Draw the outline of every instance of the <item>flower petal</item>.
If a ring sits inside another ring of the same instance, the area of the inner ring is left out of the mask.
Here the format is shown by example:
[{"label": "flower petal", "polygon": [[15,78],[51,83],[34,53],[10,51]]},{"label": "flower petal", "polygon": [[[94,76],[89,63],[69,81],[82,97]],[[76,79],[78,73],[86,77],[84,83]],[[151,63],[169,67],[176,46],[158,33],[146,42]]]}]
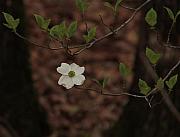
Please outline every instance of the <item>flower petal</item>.
[{"label": "flower petal", "polygon": [[73,62],[70,66],[72,71],[74,71],[76,76],[81,74],[84,73],[85,69],[84,67],[80,67],[80,66],[74,63]]},{"label": "flower petal", "polygon": [[61,63],[61,66],[57,68],[57,72],[58,72],[63,75],[68,75],[69,72],[71,68],[69,64],[65,63]]},{"label": "flower petal", "polygon": [[72,80],[69,76],[64,76],[62,75],[59,80],[58,83],[58,84],[63,86],[67,89],[69,89],[73,87],[74,85],[73,81]]},{"label": "flower petal", "polygon": [[70,66],[72,71],[80,67],[80,66],[74,63],[70,64]]},{"label": "flower petal", "polygon": [[83,75],[78,75],[74,77],[73,76],[72,80],[75,85],[82,85],[83,84],[85,80],[85,76]]}]

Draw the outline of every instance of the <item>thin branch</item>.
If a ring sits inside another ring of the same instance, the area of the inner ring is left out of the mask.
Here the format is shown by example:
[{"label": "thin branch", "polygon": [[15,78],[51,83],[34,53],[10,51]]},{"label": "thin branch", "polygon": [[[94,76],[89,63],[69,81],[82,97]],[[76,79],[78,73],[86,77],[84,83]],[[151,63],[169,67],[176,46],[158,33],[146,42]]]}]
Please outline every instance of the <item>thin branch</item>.
[{"label": "thin branch", "polygon": [[166,42],[167,43],[163,43],[160,39],[160,35],[158,31],[156,30],[152,30],[156,32],[156,35],[157,41],[159,44],[159,45],[170,48],[176,49],[180,49],[180,46],[179,45],[175,46],[171,44],[170,44],[168,39],[170,39],[170,37],[171,33],[169,30],[170,33],[168,34],[168,38]]},{"label": "thin branch", "polygon": [[[103,89],[102,88],[99,93],[99,90],[91,88],[85,88],[75,87],[78,89],[82,90],[95,91],[100,94],[102,95],[113,96],[125,96],[123,95],[137,98],[144,98],[150,107],[150,108],[152,107],[151,103],[152,102],[148,100],[148,97],[153,94],[157,93],[157,91],[160,90],[156,88],[156,87],[151,90],[146,96],[142,96],[128,93],[124,92],[118,93],[110,93]],[[169,96],[165,90],[164,89],[160,92],[163,98],[169,109],[179,122],[180,122],[180,114],[176,108],[173,104],[169,97]],[[167,74],[163,79],[164,82],[173,72],[180,64],[180,59],[170,70]],[[150,71],[153,73],[154,77],[153,77],[155,81],[157,80],[158,76],[156,72],[154,71]],[[149,68],[149,67],[153,70],[152,66],[148,63],[146,61],[142,61],[145,63],[145,66],[148,65],[147,67]],[[113,92],[115,92],[114,90]]]},{"label": "thin branch", "polygon": [[134,11],[137,9],[130,7],[129,7],[121,4],[120,6],[126,9]]},{"label": "thin branch", "polygon": [[147,97],[145,97],[146,102],[148,102],[149,107],[152,108],[151,102],[149,101]]},{"label": "thin branch", "polygon": [[[171,100],[166,90],[164,89],[159,89],[155,88],[148,94],[157,93],[157,91],[161,90],[161,92],[160,92],[163,98],[165,103],[171,112],[178,121],[179,123],[180,121],[180,113],[174,105]],[[172,68],[164,78],[163,80],[166,80],[172,73],[180,64],[180,59],[176,64],[176,65],[172,67]],[[152,78],[156,81],[157,81],[158,75],[155,71],[151,71],[152,74],[153,72],[154,77]],[[149,64],[151,63],[145,63],[144,65],[149,68],[153,69],[151,65]],[[145,54],[143,58],[141,55],[141,59],[143,60],[147,59],[146,58]],[[144,60],[143,63],[145,62]]]},{"label": "thin branch", "polygon": [[[29,43],[41,48],[44,48],[50,50],[61,50],[65,48],[66,47],[63,47],[62,41],[58,41],[60,42],[62,46],[61,46],[58,48],[50,48],[48,44],[48,46],[43,46],[34,42],[23,36],[16,32],[14,32],[18,37],[28,42]],[[83,44],[85,45],[79,45],[71,46],[67,47],[70,49],[75,49],[83,47],[87,45],[88,44]]]},{"label": "thin branch", "polygon": [[167,39],[166,44],[169,44],[172,31],[175,24],[175,21],[172,22],[174,23],[172,23],[168,33],[168,35]]},{"label": "thin branch", "polygon": [[[105,96],[117,96],[115,97],[120,96],[127,96],[131,97],[144,99],[148,104],[151,109],[152,106],[150,102],[147,97],[148,96],[141,95],[143,96],[139,95],[131,94],[126,92],[116,93],[111,93],[107,91],[106,90],[101,88],[100,90],[91,88],[87,88],[75,87],[76,89],[90,91],[95,91],[95,92]],[[114,90],[113,92],[115,92]]]},{"label": "thin branch", "polygon": [[162,46],[167,47],[175,49],[180,49],[180,46],[174,46],[169,43],[162,44],[164,45]]},{"label": "thin branch", "polygon": [[167,80],[167,79],[173,72],[179,65],[180,67],[180,58],[179,60],[171,69],[164,78],[163,81]]},{"label": "thin branch", "polygon": [[136,9],[132,14],[123,24],[118,27],[112,32],[110,32],[103,36],[91,42],[86,46],[73,54],[75,55],[80,54],[80,53],[96,44],[97,43],[105,39],[106,38],[107,38],[115,34],[116,33],[117,33],[128,24],[133,20],[136,15],[144,6],[148,4],[151,0],[148,0],[146,1],[137,8]]},{"label": "thin branch", "polygon": [[43,48],[50,50],[58,50],[62,49],[62,47],[56,48],[50,48],[48,44],[48,46],[43,46],[34,42],[31,41],[25,37],[16,32],[14,32],[18,37],[34,45],[38,47]]},{"label": "thin branch", "polygon": [[107,26],[103,19],[101,15],[99,15],[101,21],[104,26],[112,32],[113,32],[113,28],[112,30],[108,25]]},{"label": "thin branch", "polygon": [[[98,38],[93,41],[92,42],[80,45],[70,46],[68,46],[68,52],[69,50],[70,49],[81,48],[81,49],[73,53],[69,52],[67,53],[70,54],[73,56],[78,54],[91,47],[97,43],[103,40],[104,39],[109,37],[115,34],[116,33],[117,33],[129,23],[133,20],[135,16],[139,11],[140,10],[152,0],[147,0],[137,8],[135,9],[124,6],[122,7],[127,8],[133,10],[134,10],[133,14],[131,15],[129,19],[128,19],[121,25],[112,31],[99,38]],[[38,47],[39,47],[51,50],[60,50],[65,48],[62,46],[61,46],[58,48],[50,48],[48,45],[47,47],[43,46],[31,41],[23,36],[22,37],[19,33],[15,32],[14,32],[18,37]],[[87,30],[88,28],[87,23],[85,21],[86,29]],[[84,14],[83,17],[84,19]],[[67,52],[67,49],[66,50]]]},{"label": "thin branch", "polygon": [[[94,91],[102,95],[109,96],[128,96],[138,98],[144,98],[147,96],[141,95],[143,96],[139,95],[131,94],[126,92],[116,93],[111,93],[104,89],[98,90],[99,89],[87,88],[76,87],[76,89],[83,90]],[[113,92],[115,92],[114,90]]]}]

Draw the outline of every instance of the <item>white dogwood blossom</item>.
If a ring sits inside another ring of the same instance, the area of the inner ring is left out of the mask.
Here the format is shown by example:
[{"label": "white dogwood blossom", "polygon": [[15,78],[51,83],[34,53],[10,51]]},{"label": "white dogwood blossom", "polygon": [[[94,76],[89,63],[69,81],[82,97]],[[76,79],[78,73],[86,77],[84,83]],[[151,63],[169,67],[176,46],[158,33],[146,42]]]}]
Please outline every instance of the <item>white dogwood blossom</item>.
[{"label": "white dogwood blossom", "polygon": [[61,74],[62,74],[62,75],[59,80],[58,83],[58,84],[63,86],[67,89],[69,89],[73,87],[75,85],[81,85],[83,84],[85,80],[85,76],[81,74],[83,74],[85,70],[85,68],[84,67],[80,67],[80,66],[74,63],[70,64],[70,65],[66,63],[61,63],[61,66],[59,67],[57,67],[57,72]]}]

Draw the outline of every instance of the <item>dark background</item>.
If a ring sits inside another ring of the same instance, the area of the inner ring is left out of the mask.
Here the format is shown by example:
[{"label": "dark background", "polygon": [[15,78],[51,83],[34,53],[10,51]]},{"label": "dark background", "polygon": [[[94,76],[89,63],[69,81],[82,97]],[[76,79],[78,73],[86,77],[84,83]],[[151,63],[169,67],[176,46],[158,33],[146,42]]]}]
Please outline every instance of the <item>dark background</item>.
[{"label": "dark background", "polygon": [[[1,36],[0,49],[0,136],[5,137],[43,137],[47,136],[52,137],[99,137],[103,136],[112,137],[173,137],[179,137],[180,125],[163,102],[150,109],[146,101],[134,98],[102,96],[94,92],[83,91],[79,91],[75,89],[68,91],[58,85],[57,82],[60,76],[56,71],[61,62],[73,63],[74,62],[87,68],[85,73],[87,80],[85,84],[87,87],[96,86],[90,80],[94,78],[99,79],[108,76],[112,77],[107,87],[109,91],[114,90],[123,91],[122,86],[123,83],[118,71],[118,63],[123,62],[133,69],[133,75],[127,78],[126,87],[131,92],[138,91],[137,84],[139,78],[152,82],[151,76],[144,65],[141,56],[144,50],[147,45],[162,53],[164,55],[157,67],[157,71],[159,75],[164,76],[173,65],[178,61],[179,55],[179,51],[174,49],[164,48],[156,41],[156,36],[154,32],[150,31],[147,25],[144,21],[144,15],[148,8],[154,7],[157,11],[159,16],[159,21],[157,26],[161,35],[162,40],[166,40],[168,29],[171,25],[163,6],[170,7],[175,13],[179,8],[180,2],[177,0],[170,1],[156,0],[147,5],[142,11],[137,14],[135,19],[126,27],[115,36],[104,40],[95,46],[72,59],[63,50],[59,51],[53,51],[37,47],[23,41],[2,25],[4,18],[0,14],[0,38]],[[45,46],[48,42],[48,36],[38,28],[34,20],[33,14],[35,13],[52,19],[51,26],[55,25],[64,20],[68,23],[75,19],[79,21],[79,29],[71,44],[82,42],[82,36],[85,31],[85,26],[78,11],[75,6],[73,0],[18,0],[14,1],[8,0],[0,0],[0,10],[10,13],[15,17],[21,18],[21,24],[18,29],[19,33],[29,38],[30,40]],[[86,15],[88,26],[97,26],[97,38],[108,32],[100,21],[99,14],[101,14],[106,24],[118,26],[126,20],[133,13],[126,9],[120,8],[120,13],[118,18],[114,19],[111,10],[105,7],[102,0],[92,0]],[[173,37],[170,42],[178,46],[180,42],[179,33],[179,18],[173,30]],[[175,106],[180,110],[179,99],[180,95],[178,83],[174,92],[170,95]],[[136,7],[144,1],[138,0],[137,1],[130,0],[123,2],[129,6]],[[158,96],[153,103],[156,104],[162,99]],[[51,47],[56,46],[52,42]],[[179,68],[176,69],[179,74]]]}]

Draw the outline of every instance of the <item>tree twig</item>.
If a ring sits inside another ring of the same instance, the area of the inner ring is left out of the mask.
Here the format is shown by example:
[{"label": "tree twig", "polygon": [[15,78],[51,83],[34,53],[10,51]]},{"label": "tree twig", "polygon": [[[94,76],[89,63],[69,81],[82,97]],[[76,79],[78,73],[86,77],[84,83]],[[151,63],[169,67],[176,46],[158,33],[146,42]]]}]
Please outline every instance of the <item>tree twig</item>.
[{"label": "tree twig", "polygon": [[[158,93],[156,92],[160,90],[162,91],[160,92],[162,96],[165,103],[171,112],[178,121],[179,123],[180,121],[180,113],[174,105],[171,100],[166,90],[164,89],[158,89],[155,87],[148,95],[148,96],[154,93]],[[170,70],[167,74],[163,79],[164,82],[173,72],[180,64],[180,59]],[[152,72],[154,77],[153,78],[156,82],[159,77],[157,73],[155,71],[151,71],[151,74]],[[147,67],[145,68],[151,68],[153,70],[152,65],[151,67],[150,63],[148,63],[144,61],[142,62],[145,63],[145,64],[143,65]],[[146,59],[146,56],[142,57],[144,56],[141,56],[141,60],[144,60]]]},{"label": "tree twig", "polygon": [[122,24],[118,27],[112,32],[112,31],[101,37],[91,42],[86,46],[78,51],[74,53],[74,55],[78,55],[79,54],[85,50],[91,47],[97,43],[105,39],[105,38],[109,38],[107,37],[114,35],[116,33],[117,33],[128,24],[133,20],[136,15],[144,6],[148,4],[151,0],[147,0],[137,8],[136,9],[128,19]]}]

